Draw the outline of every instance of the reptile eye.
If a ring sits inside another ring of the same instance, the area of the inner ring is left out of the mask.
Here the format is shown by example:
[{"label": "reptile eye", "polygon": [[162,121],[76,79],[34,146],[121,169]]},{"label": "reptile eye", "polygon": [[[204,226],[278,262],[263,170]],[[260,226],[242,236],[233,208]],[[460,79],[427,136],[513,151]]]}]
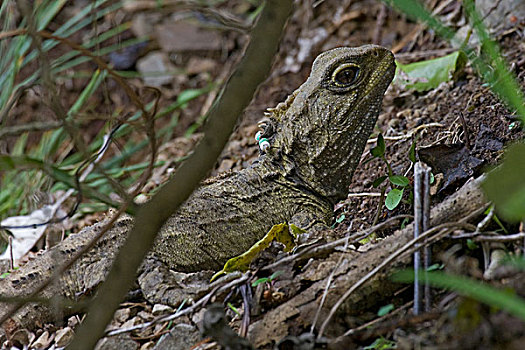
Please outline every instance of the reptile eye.
[{"label": "reptile eye", "polygon": [[347,86],[357,81],[359,74],[359,67],[353,64],[344,64],[339,67],[333,72],[332,77],[333,82],[338,86]]}]

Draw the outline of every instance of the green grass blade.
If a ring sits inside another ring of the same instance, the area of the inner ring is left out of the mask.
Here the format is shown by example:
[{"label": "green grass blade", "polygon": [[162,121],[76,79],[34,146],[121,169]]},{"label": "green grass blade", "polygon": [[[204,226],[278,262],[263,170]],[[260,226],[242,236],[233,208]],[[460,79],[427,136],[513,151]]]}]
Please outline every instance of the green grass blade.
[{"label": "green grass blade", "polygon": [[[141,38],[132,38],[120,43],[111,45],[103,48],[97,52],[97,56],[101,56],[135,44],[140,43],[147,39]],[[61,72],[72,68],[83,63],[87,62],[91,60],[91,58],[86,56],[80,56],[73,59],[58,66],[54,63],[52,64],[53,68],[53,74],[57,74]]]},{"label": "green grass blade", "polygon": [[[483,50],[487,53],[490,58],[490,62],[486,62],[472,49],[467,47],[463,47],[469,58],[483,79],[490,84],[492,90],[504,101],[512,108],[517,111],[525,126],[525,101],[520,87],[513,76],[507,68],[495,42],[492,41],[482,22],[481,16],[475,9],[474,4],[472,0],[466,0],[464,3],[464,8],[467,15],[471,19],[473,26],[481,40]],[[453,41],[455,32],[446,26],[429,12],[423,6],[418,0],[384,0],[387,4],[392,4],[401,11],[411,18],[422,21],[438,34],[448,41]],[[491,74],[493,69],[495,74]]]},{"label": "green grass blade", "polygon": [[[95,13],[88,16],[88,14],[95,8],[91,5],[83,9],[80,13],[76,15],[78,23],[72,23],[69,27],[65,28],[59,28],[53,33],[57,36],[68,37],[103,17],[121,8],[122,8],[123,4],[121,0],[109,6],[99,10]],[[107,2],[108,1],[101,1],[100,4]],[[62,27],[65,27],[67,23]]]},{"label": "green grass blade", "polygon": [[[428,272],[419,275],[419,282],[422,283],[426,281],[431,285],[438,288],[442,288],[454,291],[462,295],[467,296],[494,307],[499,308],[525,321],[525,300],[517,296],[493,287],[485,283],[479,282],[465,277],[452,275],[447,273],[439,272]],[[410,283],[414,281],[414,270],[406,270],[393,274],[392,279],[396,282]]]},{"label": "green grass blade", "polygon": [[[130,23],[125,23],[118,26],[99,35],[91,40],[87,43],[82,46],[86,48],[91,48],[96,45],[121,33],[130,28]],[[58,67],[62,66],[66,62],[75,57],[79,55],[78,51],[73,50],[66,53],[60,57],[53,61],[53,66]]]},{"label": "green grass blade", "polygon": [[25,149],[27,144],[28,137],[28,133],[24,133],[18,137],[11,153],[13,155],[22,155],[25,153]]},{"label": "green grass blade", "polygon": [[[55,35],[60,36],[66,37],[77,31],[83,27],[75,27],[79,23],[83,23],[88,24],[94,20],[96,20],[101,17],[98,16],[99,12],[95,14],[94,18],[88,18],[87,16],[90,12],[99,7],[109,0],[98,0],[91,4],[83,8],[75,15],[58,28],[54,33]],[[116,5],[121,7],[122,5],[119,1]],[[87,21],[80,21],[86,18],[89,20]]]},{"label": "green grass blade", "polygon": [[[4,171],[15,170],[19,171],[24,170],[40,170],[56,181],[62,182],[70,188],[76,188],[76,182],[75,177],[53,165],[24,155],[19,156],[0,156],[0,170]],[[108,196],[93,190],[82,184],[82,189],[83,193],[86,197],[95,199],[102,202],[115,207],[119,205],[111,200]]]},{"label": "green grass blade", "polygon": [[43,3],[39,6],[35,15],[36,24],[37,30],[43,30],[50,22],[62,8],[67,2],[67,0],[57,0],[55,1],[49,1],[49,3]]},{"label": "green grass blade", "polygon": [[480,59],[475,61],[478,70],[484,73],[484,79],[490,84],[492,89],[510,106],[518,112],[525,127],[525,102],[522,90],[507,67],[497,44],[491,39],[479,13],[476,9],[472,0],[465,0],[463,3],[467,15],[471,20],[474,28],[482,44],[483,49],[488,55],[491,62],[485,62]]},{"label": "green grass blade", "polygon": [[446,26],[444,25],[429,12],[423,6],[420,1],[414,0],[384,0],[385,3],[392,5],[412,19],[420,20],[435,31],[439,35],[445,39],[450,41],[454,38],[455,32]]},{"label": "green grass blade", "polygon": [[68,112],[67,116],[70,118],[76,115],[81,108],[83,107],[86,102],[93,94],[101,83],[105,78],[107,74],[106,70],[100,71],[98,68],[94,73],[91,79],[79,96]]},{"label": "green grass blade", "polygon": [[54,160],[52,158],[58,151],[60,147],[67,139],[67,135],[62,127],[58,129],[53,131],[44,133],[39,143],[34,152],[30,152],[32,156],[37,158],[47,160],[47,159]]}]

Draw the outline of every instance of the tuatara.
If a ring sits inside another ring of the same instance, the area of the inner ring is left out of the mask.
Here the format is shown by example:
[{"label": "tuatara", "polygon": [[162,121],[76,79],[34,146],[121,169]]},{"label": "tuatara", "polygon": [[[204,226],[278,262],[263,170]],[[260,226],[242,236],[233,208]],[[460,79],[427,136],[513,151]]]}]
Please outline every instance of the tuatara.
[{"label": "tuatara", "polygon": [[[307,231],[330,225],[333,218],[333,205],[346,197],[351,179],[379,113],[384,93],[393,78],[395,67],[392,53],[383,47],[367,45],[356,48],[335,48],[316,57],[308,80],[283,102],[271,110],[263,125],[261,155],[249,168],[236,172],[230,172],[206,181],[169,220],[160,232],[154,248],[140,270],[138,280],[147,298],[171,304],[179,302],[183,296],[172,283],[177,283],[177,277],[167,269],[182,272],[220,269],[227,260],[246,251],[275,224],[288,222]],[[114,225],[88,254],[75,263],[64,275],[42,293],[43,298],[59,295],[74,299],[93,290],[105,278],[116,252],[123,242],[133,222],[128,218],[123,218]],[[50,277],[54,266],[68,259],[92,238],[104,223],[100,223],[71,236],[0,282],[0,296],[22,296],[43,280]],[[33,304],[25,307],[12,321],[26,323],[28,315],[48,314],[48,307]],[[0,307],[0,317],[5,311],[6,307]]]}]

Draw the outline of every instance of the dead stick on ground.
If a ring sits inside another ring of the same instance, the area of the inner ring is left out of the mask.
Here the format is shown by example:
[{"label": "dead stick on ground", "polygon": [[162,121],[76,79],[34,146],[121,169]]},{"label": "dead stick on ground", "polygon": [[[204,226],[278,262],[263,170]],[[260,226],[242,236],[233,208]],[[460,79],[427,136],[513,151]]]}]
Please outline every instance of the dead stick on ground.
[{"label": "dead stick on ground", "polygon": [[[423,232],[427,231],[429,222],[430,212],[430,176],[431,168],[424,163],[420,161],[415,164],[414,173],[414,238],[416,238]],[[414,253],[414,273],[416,277],[414,283],[414,314],[417,315],[421,312],[421,299],[420,286],[418,277],[421,271],[421,250],[417,249]],[[423,255],[424,265],[423,274],[427,270],[430,264],[430,250],[428,245],[423,248]],[[430,307],[430,291],[428,283],[424,283],[425,312],[428,312]]]},{"label": "dead stick on ground", "polygon": [[374,232],[388,226],[394,222],[406,218],[412,218],[412,215],[400,215],[390,218],[383,222],[364,230],[355,233],[347,237],[342,238],[335,241],[312,247],[293,255],[287,256],[269,265],[263,267],[262,270],[269,271],[283,264],[292,264],[298,261],[308,259],[322,253],[327,254],[333,252],[338,247],[348,244],[354,244],[366,238]]},{"label": "dead stick on ground", "polygon": [[[401,248],[391,253],[383,262],[352,285],[344,294],[333,306],[321,327],[317,338],[320,339],[333,316],[337,310],[352,293],[375,275],[379,271],[387,266],[393,261],[404,255],[411,253],[413,245],[426,239],[436,231],[443,230],[432,237],[432,240],[437,240],[445,234],[449,232],[450,227],[466,226],[468,230],[474,231],[476,227],[465,222],[486,209],[486,200],[478,187],[485,177],[482,176],[467,184],[455,194],[437,206],[432,211],[432,216],[430,225],[435,227],[425,232],[416,239],[411,240]],[[442,224],[437,223],[444,222],[448,217],[453,219],[457,218],[458,222]],[[458,215],[464,216],[459,218]]]},{"label": "dead stick on ground", "polygon": [[[461,223],[455,222],[439,225],[425,232],[418,237],[411,240],[400,249],[393,253],[380,264],[350,287],[336,303],[331,309],[329,314],[321,326],[318,337],[320,339],[329,322],[337,310],[343,303],[356,289],[360,287],[369,280],[381,270],[390,264],[395,260],[407,254],[410,254],[420,248],[415,245],[427,238],[432,237],[432,241],[443,236],[458,227],[462,227]],[[440,231],[436,235],[432,236],[436,231]]]}]

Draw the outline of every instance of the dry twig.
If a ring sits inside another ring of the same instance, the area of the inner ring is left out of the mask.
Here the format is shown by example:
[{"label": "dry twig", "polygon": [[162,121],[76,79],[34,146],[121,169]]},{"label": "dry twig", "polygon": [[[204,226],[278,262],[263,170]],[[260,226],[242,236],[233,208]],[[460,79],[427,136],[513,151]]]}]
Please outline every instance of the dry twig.
[{"label": "dry twig", "polygon": [[274,263],[264,266],[261,270],[272,270],[283,264],[294,264],[299,261],[303,261],[312,257],[333,252],[337,248],[344,245],[348,242],[348,244],[354,244],[366,238],[372,233],[389,225],[396,221],[406,218],[412,218],[412,215],[400,215],[387,219],[381,223],[362,231],[360,231],[349,236],[327,243],[317,246],[310,247],[296,254],[284,257]]},{"label": "dry twig", "polygon": [[374,275],[397,259],[412,253],[421,247],[415,245],[418,243],[428,244],[437,240],[457,228],[466,228],[474,231],[474,226],[465,222],[465,221],[472,216],[470,214],[457,222],[445,223],[434,227],[421,234],[419,237],[413,239],[388,257],[380,264],[364,276],[348,289],[334,305],[331,309],[330,312],[319,330],[318,339],[320,339],[324,333],[324,331],[337,310],[348,297],[358,288],[373,277]]},{"label": "dry twig", "polygon": [[240,277],[231,281],[224,285],[220,286],[221,285],[216,286],[213,290],[201,298],[191,306],[185,309],[176,312],[170,315],[163,316],[148,322],[140,324],[127,328],[125,328],[109,331],[104,334],[104,336],[113,336],[124,333],[130,332],[135,330],[142,329],[149,327],[155,324],[164,322],[171,321],[180,317],[190,314],[194,312],[199,308],[205,306],[211,298],[214,295],[232,288],[238,285],[245,283],[250,278],[250,274],[245,274]]}]

